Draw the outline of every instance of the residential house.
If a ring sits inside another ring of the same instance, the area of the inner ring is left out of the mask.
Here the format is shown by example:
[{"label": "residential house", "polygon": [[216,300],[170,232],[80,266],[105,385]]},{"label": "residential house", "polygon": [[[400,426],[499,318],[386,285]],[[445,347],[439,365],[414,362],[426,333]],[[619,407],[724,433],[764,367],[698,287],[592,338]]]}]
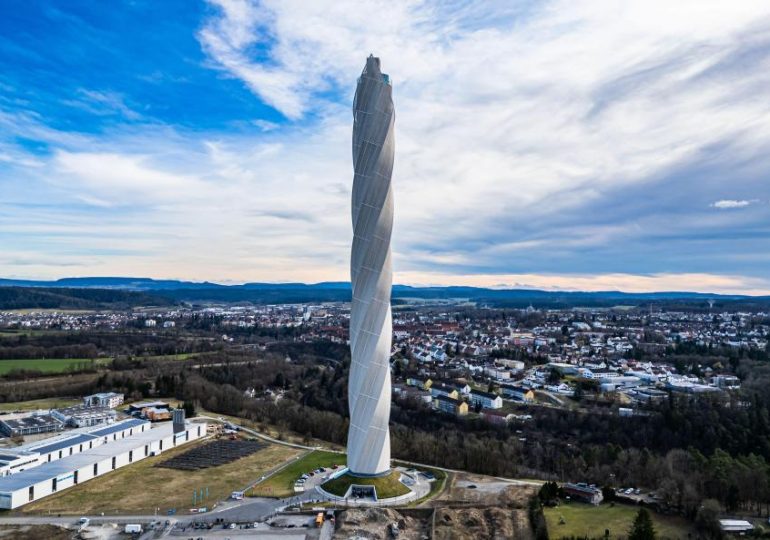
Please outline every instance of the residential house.
[{"label": "residential house", "polygon": [[475,406],[479,405],[484,408],[494,409],[498,409],[502,408],[503,404],[502,398],[496,394],[474,390],[470,394],[470,402]]},{"label": "residential house", "polygon": [[527,402],[533,402],[535,399],[535,393],[529,388],[516,385],[502,385],[501,388],[502,392],[505,397],[516,401]]},{"label": "residential house", "polygon": [[458,391],[454,388],[445,384],[441,383],[436,383],[430,386],[430,390],[432,397],[435,398],[442,396],[451,398],[456,400],[460,397]]},{"label": "residential house", "polygon": [[443,395],[440,395],[433,398],[434,408],[443,412],[459,416],[463,416],[468,414],[468,404],[461,400]]},{"label": "residential house", "polygon": [[594,505],[599,505],[603,499],[602,491],[595,486],[582,483],[572,484],[574,483],[565,483],[562,487],[565,493],[573,499],[577,499]]}]

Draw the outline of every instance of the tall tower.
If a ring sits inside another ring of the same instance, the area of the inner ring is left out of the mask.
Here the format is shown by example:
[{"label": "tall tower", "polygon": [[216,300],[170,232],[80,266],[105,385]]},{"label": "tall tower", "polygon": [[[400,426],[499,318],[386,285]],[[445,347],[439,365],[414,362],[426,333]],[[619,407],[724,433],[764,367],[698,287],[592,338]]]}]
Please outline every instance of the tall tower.
[{"label": "tall tower", "polygon": [[350,326],[351,360],[348,397],[350,413],[348,440],[348,467],[351,474],[361,476],[376,476],[390,471],[390,452],[389,421],[391,398],[390,356],[392,333],[392,325],[390,301],[392,282],[391,253],[390,244],[393,220],[393,198],[391,179],[394,157],[394,110],[389,76],[380,72],[380,60],[370,55],[358,82],[353,106],[354,118],[352,143],[354,170],[352,197],[352,218],[354,234],[351,255],[352,300]]}]

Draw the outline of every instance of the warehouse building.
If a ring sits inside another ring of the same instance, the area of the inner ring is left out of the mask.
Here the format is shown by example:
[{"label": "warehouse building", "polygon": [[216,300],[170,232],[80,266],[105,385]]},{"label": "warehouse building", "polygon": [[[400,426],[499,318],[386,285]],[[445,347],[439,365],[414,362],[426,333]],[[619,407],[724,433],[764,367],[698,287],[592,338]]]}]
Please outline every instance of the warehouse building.
[{"label": "warehouse building", "polygon": [[33,414],[28,416],[11,419],[6,419],[0,420],[0,431],[10,437],[15,437],[57,431],[64,428],[61,422],[49,414]]},{"label": "warehouse building", "polygon": [[[193,424],[182,421],[177,423],[167,423],[151,428],[147,422],[135,428],[129,428],[132,434],[116,437],[116,432],[103,433],[88,442],[99,440],[101,444],[85,449],[81,452],[73,453],[12,475],[0,478],[0,509],[13,509],[84,482],[150,456],[157,455],[176,446],[205,437],[207,433],[206,423]],[[117,425],[92,432],[95,436],[97,431],[108,431]],[[59,453],[62,449],[54,449],[54,453]]]},{"label": "warehouse building", "polygon": [[5,448],[0,451],[0,477],[11,475],[36,466],[58,460],[93,448],[109,442],[123,439],[151,428],[150,423],[144,420],[130,419],[107,426],[93,427],[70,431],[59,435],[13,448]]},{"label": "warehouse building", "polygon": [[40,463],[47,463],[83,452],[110,442],[119,440],[150,429],[150,422],[138,419],[130,419],[105,426],[74,431],[57,437],[31,443],[15,449],[36,452],[40,455]]},{"label": "warehouse building", "polygon": [[39,465],[39,454],[36,452],[16,452],[4,449],[0,457],[0,476],[5,476],[19,472]]},{"label": "warehouse building", "polygon": [[51,415],[66,425],[74,427],[85,427],[111,423],[115,421],[117,414],[113,409],[106,407],[89,407],[77,406],[51,410]]},{"label": "warehouse building", "polygon": [[170,405],[168,403],[161,401],[153,401],[149,402],[141,402],[130,404],[127,409],[126,412],[134,416],[143,414],[145,409],[153,408],[162,409],[170,409]]}]

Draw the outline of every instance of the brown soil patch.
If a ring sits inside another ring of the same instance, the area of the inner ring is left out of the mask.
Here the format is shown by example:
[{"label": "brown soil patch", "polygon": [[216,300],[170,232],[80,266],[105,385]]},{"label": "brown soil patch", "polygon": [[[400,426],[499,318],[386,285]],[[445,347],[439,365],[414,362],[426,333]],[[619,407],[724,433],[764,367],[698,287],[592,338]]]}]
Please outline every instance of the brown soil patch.
[{"label": "brown soil patch", "polygon": [[0,526],[0,539],[17,540],[70,540],[74,536],[73,531],[69,531],[60,527],[49,525],[11,525],[7,526]]},{"label": "brown soil patch", "polygon": [[402,511],[384,508],[362,508],[344,510],[338,514],[334,539],[344,539],[357,538],[371,540],[386,540],[391,538],[389,526],[394,523],[398,525],[399,531],[398,540],[419,540],[429,537],[430,525],[430,512],[410,511],[406,510]]}]

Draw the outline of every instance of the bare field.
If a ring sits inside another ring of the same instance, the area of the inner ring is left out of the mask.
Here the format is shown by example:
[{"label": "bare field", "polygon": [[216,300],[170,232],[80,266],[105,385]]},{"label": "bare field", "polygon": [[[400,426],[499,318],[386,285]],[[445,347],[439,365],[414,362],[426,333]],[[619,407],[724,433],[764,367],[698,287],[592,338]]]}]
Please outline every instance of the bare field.
[{"label": "bare field", "polygon": [[74,533],[63,528],[51,525],[9,525],[7,526],[0,526],[0,539],[17,540],[70,540]]},{"label": "bare field", "polygon": [[399,510],[383,508],[371,508],[367,509],[348,509],[340,513],[337,523],[337,528],[334,535],[334,539],[364,538],[371,540],[386,540],[392,538],[388,528],[392,523],[397,523],[399,527],[399,539],[408,540],[420,540],[428,535],[430,530],[430,511],[408,510]]},{"label": "bare field", "polygon": [[447,481],[447,486],[440,496],[426,504],[432,506],[456,505],[469,506],[502,506],[514,508],[526,508],[529,500],[536,492],[538,487],[529,485],[512,483],[488,477],[466,473],[455,473]]},{"label": "bare field", "polygon": [[491,507],[487,508],[442,508],[436,509],[434,540],[475,540],[482,539],[505,540],[512,539],[529,540],[533,538],[527,510],[502,507]]},{"label": "bare field", "polygon": [[136,514],[153,513],[157,507],[163,515],[171,507],[182,513],[193,506],[193,492],[208,489],[208,496],[200,506],[209,506],[228,497],[231,492],[242,489],[265,472],[297,455],[298,450],[277,445],[268,445],[263,449],[249,456],[225,465],[194,471],[184,471],[154,467],[158,463],[183,453],[208,440],[201,443],[181,446],[156,457],[151,457],[23,507],[22,512],[26,513],[97,514],[102,512],[110,514]]}]

